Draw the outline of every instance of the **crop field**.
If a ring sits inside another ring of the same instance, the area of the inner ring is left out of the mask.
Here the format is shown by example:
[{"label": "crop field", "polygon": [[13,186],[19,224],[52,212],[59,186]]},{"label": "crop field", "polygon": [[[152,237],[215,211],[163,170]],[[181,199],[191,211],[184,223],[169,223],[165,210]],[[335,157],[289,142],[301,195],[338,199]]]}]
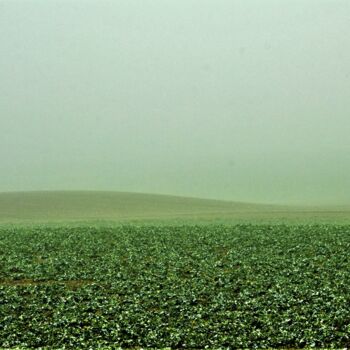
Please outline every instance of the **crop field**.
[{"label": "crop field", "polygon": [[350,348],[350,225],[242,225],[171,225],[167,226],[133,225],[107,227],[3,226],[0,230],[0,348],[7,348],[154,348]]}]

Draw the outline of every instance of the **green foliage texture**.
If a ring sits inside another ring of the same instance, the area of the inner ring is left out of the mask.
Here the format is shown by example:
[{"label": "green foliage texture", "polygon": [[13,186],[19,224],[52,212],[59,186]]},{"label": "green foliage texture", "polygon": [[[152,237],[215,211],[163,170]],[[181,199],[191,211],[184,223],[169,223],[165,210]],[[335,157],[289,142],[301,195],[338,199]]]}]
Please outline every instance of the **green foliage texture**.
[{"label": "green foliage texture", "polygon": [[350,346],[350,227],[331,225],[307,225],[297,226],[275,225],[193,225],[184,226],[171,226],[69,227],[4,227],[0,229],[0,347],[41,348],[199,348],[345,348]]}]

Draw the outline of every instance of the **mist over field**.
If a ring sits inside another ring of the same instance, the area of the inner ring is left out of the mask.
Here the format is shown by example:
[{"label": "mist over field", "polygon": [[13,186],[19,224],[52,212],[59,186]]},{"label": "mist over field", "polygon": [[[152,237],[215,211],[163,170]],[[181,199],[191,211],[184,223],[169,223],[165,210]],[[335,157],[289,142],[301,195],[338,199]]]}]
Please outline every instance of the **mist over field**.
[{"label": "mist over field", "polygon": [[0,0],[0,349],[350,349],[350,13],[350,0]]},{"label": "mist over field", "polygon": [[1,0],[0,8],[0,192],[36,190],[109,190],[167,194],[263,203],[350,204],[350,38],[350,2],[346,0],[254,0],[175,0],[61,1],[31,0],[23,1]]}]

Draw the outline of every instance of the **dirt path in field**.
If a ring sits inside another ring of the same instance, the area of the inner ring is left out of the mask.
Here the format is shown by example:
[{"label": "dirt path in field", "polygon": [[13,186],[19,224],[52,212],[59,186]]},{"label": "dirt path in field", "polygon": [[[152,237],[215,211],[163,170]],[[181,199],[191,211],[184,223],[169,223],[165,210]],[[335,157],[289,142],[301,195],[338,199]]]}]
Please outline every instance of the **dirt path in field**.
[{"label": "dirt path in field", "polygon": [[66,286],[66,287],[70,289],[74,289],[82,287],[86,285],[90,285],[97,282],[90,280],[65,280],[61,281],[51,280],[45,280],[39,281],[31,279],[22,279],[14,280],[6,279],[4,280],[0,280],[0,286],[15,286],[19,287],[38,286],[57,285],[62,284]]}]

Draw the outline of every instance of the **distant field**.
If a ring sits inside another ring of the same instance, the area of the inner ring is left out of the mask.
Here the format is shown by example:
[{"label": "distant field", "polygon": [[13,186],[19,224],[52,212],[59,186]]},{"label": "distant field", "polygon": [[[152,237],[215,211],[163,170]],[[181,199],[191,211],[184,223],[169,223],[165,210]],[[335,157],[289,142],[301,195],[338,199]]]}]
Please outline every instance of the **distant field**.
[{"label": "distant field", "polygon": [[114,192],[95,192],[63,191],[61,192],[24,192],[0,193],[0,223],[88,222],[114,222],[118,223],[133,222],[171,222],[247,222],[334,222],[338,223],[350,222],[350,207],[299,207],[256,204],[191,198],[161,195]]}]

